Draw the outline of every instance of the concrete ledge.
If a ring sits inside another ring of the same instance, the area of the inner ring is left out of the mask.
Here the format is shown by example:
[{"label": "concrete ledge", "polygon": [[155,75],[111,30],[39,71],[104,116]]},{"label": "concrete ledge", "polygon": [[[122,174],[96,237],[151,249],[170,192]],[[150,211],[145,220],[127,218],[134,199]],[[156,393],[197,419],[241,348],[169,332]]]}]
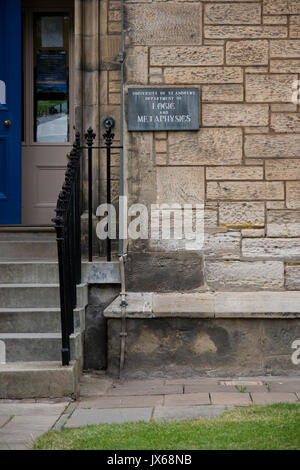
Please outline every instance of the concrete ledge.
[{"label": "concrete ledge", "polygon": [[78,361],[72,361],[68,367],[62,367],[61,363],[57,362],[40,362],[26,363],[22,362],[7,364],[0,364],[0,399],[46,398],[54,398],[68,396],[77,397],[79,388],[80,365]]},{"label": "concrete ledge", "polygon": [[114,262],[82,262],[82,281],[91,284],[120,284],[120,270],[118,261]]},{"label": "concrete ledge", "polygon": [[[196,293],[163,293],[165,294],[131,292],[127,294],[126,301],[127,299],[126,316],[129,318],[172,318],[176,317],[183,318],[281,318],[300,318],[300,291],[256,291],[248,292],[212,292]],[[105,310],[103,315],[107,318],[121,318],[120,295]]]}]

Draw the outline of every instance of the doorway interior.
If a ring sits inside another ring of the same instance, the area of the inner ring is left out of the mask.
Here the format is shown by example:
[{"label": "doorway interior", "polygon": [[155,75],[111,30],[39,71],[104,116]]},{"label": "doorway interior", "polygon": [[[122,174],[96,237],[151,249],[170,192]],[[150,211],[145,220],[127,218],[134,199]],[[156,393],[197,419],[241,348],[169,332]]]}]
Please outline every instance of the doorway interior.
[{"label": "doorway interior", "polygon": [[63,0],[59,2],[23,0],[22,4],[23,32],[23,58],[22,62],[23,74],[22,127],[22,225],[29,226],[51,226],[56,204],[57,196],[61,188],[67,163],[67,155],[74,137],[73,88],[73,75],[72,71],[73,57],[73,1]]}]

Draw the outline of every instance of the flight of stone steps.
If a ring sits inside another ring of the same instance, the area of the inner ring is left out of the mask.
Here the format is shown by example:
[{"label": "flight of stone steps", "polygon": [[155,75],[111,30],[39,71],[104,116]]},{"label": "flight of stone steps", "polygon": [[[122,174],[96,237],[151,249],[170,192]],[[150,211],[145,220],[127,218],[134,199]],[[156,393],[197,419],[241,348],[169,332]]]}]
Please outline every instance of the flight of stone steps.
[{"label": "flight of stone steps", "polygon": [[[87,304],[87,284],[78,285],[77,300],[74,322],[74,333],[71,338],[71,357],[73,361],[69,368],[61,368],[61,344],[58,269],[55,233],[49,229],[11,231],[7,228],[0,230],[0,398],[18,398],[34,396],[39,382],[39,396],[58,396],[76,393],[74,384],[76,372],[82,359],[83,339],[85,308]],[[44,382],[44,388],[40,382]]]}]

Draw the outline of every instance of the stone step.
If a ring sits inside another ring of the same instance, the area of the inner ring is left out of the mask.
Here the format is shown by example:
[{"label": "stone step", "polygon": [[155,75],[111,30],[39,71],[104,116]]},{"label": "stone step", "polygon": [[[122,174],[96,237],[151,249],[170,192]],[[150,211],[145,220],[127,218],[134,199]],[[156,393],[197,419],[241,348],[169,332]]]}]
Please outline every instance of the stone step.
[{"label": "stone step", "polygon": [[[57,284],[0,284],[0,302],[1,308],[48,308],[60,308],[59,285]],[[87,284],[80,284],[77,288],[77,307],[85,307],[87,304]]]},{"label": "stone step", "polygon": [[0,260],[16,260],[25,259],[30,260],[37,259],[35,260],[44,259],[57,259],[57,245],[55,239],[51,240],[46,240],[42,241],[38,240],[30,240],[26,241],[22,240],[9,240],[11,241],[0,240]]},{"label": "stone step", "polygon": [[[0,308],[0,333],[59,333],[61,330],[61,316],[59,308],[16,308],[18,309],[10,308]],[[74,310],[74,328],[76,332],[84,330],[85,318],[85,308],[78,308]]]},{"label": "stone step", "polygon": [[32,227],[23,227],[22,231],[21,229],[17,230],[17,228],[7,227],[0,227],[0,241],[20,241],[18,242],[27,241],[33,242],[46,241],[56,241],[56,234],[54,228],[48,227],[42,230],[41,228],[36,229]]},{"label": "stone step", "polygon": [[[62,346],[60,333],[0,333],[0,362],[4,363],[19,362],[50,361],[61,361],[61,348]],[[82,342],[81,333],[76,332],[70,336],[71,356],[72,359],[77,359],[82,357]]]},{"label": "stone step", "polygon": [[20,399],[43,398],[55,398],[67,396],[77,397],[79,389],[79,380],[80,370],[79,361],[72,361],[69,366],[62,367],[61,362],[43,362],[38,361],[34,362],[23,362],[0,364],[0,399]]},{"label": "stone step", "polygon": [[50,283],[50,284],[57,283],[59,278],[58,273],[58,263],[54,261],[15,261],[6,262],[0,261],[0,281],[6,284],[15,283],[13,284],[32,283],[41,283],[45,284]]}]

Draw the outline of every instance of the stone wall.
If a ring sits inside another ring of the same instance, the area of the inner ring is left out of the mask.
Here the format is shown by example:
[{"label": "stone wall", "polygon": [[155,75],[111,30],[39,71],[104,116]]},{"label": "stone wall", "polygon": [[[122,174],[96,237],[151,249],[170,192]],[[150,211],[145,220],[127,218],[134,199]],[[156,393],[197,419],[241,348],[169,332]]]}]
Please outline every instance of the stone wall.
[{"label": "stone wall", "polygon": [[[180,193],[183,202],[189,203],[192,191],[195,200],[205,199],[205,244],[202,250],[186,252],[177,243],[154,244],[148,241],[129,242],[128,285],[131,290],[180,290],[180,282],[174,283],[174,270],[180,264],[178,276],[185,281],[181,285],[181,290],[198,289],[227,290],[294,290],[300,288],[300,130],[299,107],[291,102],[293,81],[298,80],[300,69],[300,2],[296,0],[236,0],[217,2],[212,0],[187,2],[183,1],[126,0],[126,89],[130,86],[199,86],[201,115],[199,131],[173,132],[131,132],[126,134],[127,187],[130,204],[136,202],[150,204],[163,200],[166,194],[176,197]],[[102,110],[113,112],[118,104],[118,73],[102,59]],[[102,23],[108,19],[106,36],[102,36],[102,47],[112,48],[119,35],[119,1],[110,1]],[[188,283],[184,275],[191,267],[194,273]],[[152,281],[150,289],[148,269],[151,265]],[[107,2],[101,0],[102,7],[107,6]]]}]

